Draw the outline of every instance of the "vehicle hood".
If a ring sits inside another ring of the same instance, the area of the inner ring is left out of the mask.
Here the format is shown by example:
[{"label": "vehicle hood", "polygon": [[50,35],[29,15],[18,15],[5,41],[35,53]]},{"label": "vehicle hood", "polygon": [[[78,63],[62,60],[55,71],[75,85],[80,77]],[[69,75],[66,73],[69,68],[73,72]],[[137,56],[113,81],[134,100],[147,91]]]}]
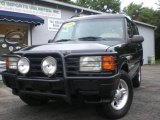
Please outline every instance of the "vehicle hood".
[{"label": "vehicle hood", "polygon": [[59,51],[57,52],[67,53],[65,52],[69,53],[73,53],[77,52],[75,53],[79,52],[77,53],[92,52],[105,52],[110,46],[105,45],[96,43],[76,43],[68,44],[64,44],[50,43],[52,44],[37,45],[28,47],[24,49],[19,50],[21,51],[14,52],[17,53],[21,52],[26,53],[30,53],[30,52],[32,53],[37,52],[35,53],[40,52],[40,53],[47,52],[56,52]]}]

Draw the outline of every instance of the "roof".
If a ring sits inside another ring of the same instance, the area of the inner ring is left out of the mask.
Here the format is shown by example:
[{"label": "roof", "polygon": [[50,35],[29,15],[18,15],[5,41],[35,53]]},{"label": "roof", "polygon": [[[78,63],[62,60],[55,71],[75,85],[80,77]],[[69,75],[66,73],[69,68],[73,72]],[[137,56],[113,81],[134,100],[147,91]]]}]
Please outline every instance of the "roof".
[{"label": "roof", "polygon": [[50,3],[58,5],[67,7],[75,9],[83,10],[89,12],[98,14],[103,13],[103,12],[91,9],[85,8],[86,7],[82,7],[75,5],[71,4],[58,1],[54,0],[39,0],[41,1]]},{"label": "roof", "polygon": [[145,26],[150,27],[154,29],[157,29],[157,26],[156,26],[142,22],[134,20],[133,21],[137,24],[139,24]]},{"label": "roof", "polygon": [[111,18],[116,19],[123,18],[127,18],[129,17],[124,14],[110,14],[104,13],[102,14],[90,15],[78,17],[71,18],[65,21],[66,22],[75,21],[84,20],[97,19],[106,19],[104,18],[109,19],[113,19]]},{"label": "roof", "polygon": [[83,20],[90,19],[103,18],[124,18],[127,16],[123,14],[111,14],[103,13],[103,14],[89,15],[87,16],[77,17],[70,19],[66,20],[69,21],[74,21]]},{"label": "roof", "polygon": [[28,14],[13,12],[12,12],[0,10],[0,21],[4,21],[15,22],[30,23],[31,24],[39,25],[44,23],[44,20],[41,18],[37,16]]},{"label": "roof", "polygon": [[[68,21],[72,21],[85,20],[89,19],[104,18],[129,18],[130,20],[129,16],[128,16],[124,14],[110,14],[104,13],[106,14],[102,13],[104,14],[88,15],[90,16],[77,17],[70,19],[66,20]],[[135,23],[141,25],[155,29],[158,28],[156,26],[142,22],[133,20]]]}]

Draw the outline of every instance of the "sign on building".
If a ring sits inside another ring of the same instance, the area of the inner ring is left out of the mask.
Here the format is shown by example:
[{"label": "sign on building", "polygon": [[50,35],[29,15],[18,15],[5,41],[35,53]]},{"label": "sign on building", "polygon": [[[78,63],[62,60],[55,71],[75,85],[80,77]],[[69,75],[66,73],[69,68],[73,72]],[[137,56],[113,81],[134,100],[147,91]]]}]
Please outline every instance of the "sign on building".
[{"label": "sign on building", "polygon": [[61,10],[51,8],[39,6],[38,5],[34,5],[18,2],[10,1],[6,0],[6,1],[4,0],[2,1],[0,1],[0,10],[15,12],[30,14],[42,16],[52,17],[57,18],[61,18]]},{"label": "sign on building", "polygon": [[61,20],[49,18],[48,21],[48,30],[51,31],[56,31],[54,32],[58,31],[58,30],[61,26],[63,22],[63,20]]}]

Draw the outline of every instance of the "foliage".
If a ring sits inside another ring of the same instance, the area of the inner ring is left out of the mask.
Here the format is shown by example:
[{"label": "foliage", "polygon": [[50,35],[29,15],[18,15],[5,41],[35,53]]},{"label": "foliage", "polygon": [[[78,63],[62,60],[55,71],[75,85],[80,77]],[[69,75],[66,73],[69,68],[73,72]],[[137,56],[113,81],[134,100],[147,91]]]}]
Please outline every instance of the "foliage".
[{"label": "foliage", "polygon": [[116,13],[120,11],[120,4],[121,4],[120,0],[75,0],[73,3],[73,0],[57,0],[60,1],[73,4],[83,7],[96,10],[106,12],[112,13]]},{"label": "foliage", "polygon": [[136,20],[140,19],[138,18],[140,13],[141,13],[142,9],[143,3],[139,4],[140,5],[134,4],[132,1],[132,4],[131,2],[129,6],[128,4],[127,8],[126,6],[123,11],[128,14],[128,15],[132,17],[132,19]]},{"label": "foliage", "polygon": [[106,12],[113,12],[114,13],[119,12],[120,8],[120,0],[77,0],[76,4],[80,6],[92,9],[101,11]]},{"label": "foliage", "polygon": [[[160,58],[160,33],[159,35],[160,31],[160,21],[159,23],[160,17],[160,11],[156,10],[151,9],[153,8],[143,7],[143,4],[136,4],[132,3],[129,5],[125,8],[124,7],[124,12],[130,16],[132,17],[132,19],[136,20],[150,24],[157,26],[157,28],[155,32],[155,48],[156,58]],[[159,2],[160,4],[160,1]]]},{"label": "foliage", "polygon": [[159,7],[158,9],[160,10],[160,0],[158,0],[158,3],[156,3]]}]

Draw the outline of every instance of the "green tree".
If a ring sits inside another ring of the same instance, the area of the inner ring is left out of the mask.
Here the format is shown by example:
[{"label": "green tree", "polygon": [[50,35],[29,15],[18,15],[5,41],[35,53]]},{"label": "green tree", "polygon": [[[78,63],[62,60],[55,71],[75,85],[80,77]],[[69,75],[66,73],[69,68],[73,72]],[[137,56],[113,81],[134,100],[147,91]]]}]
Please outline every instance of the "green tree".
[{"label": "green tree", "polygon": [[106,12],[110,12],[114,13],[119,12],[120,8],[120,3],[121,5],[120,0],[77,0],[76,4],[80,6],[92,9],[101,11]]},{"label": "green tree", "polygon": [[160,0],[157,1],[159,2],[156,3],[159,7],[158,9],[160,10],[160,4]]},{"label": "green tree", "polygon": [[143,6],[142,8],[143,4],[144,3],[138,4],[138,5],[132,2],[133,3],[131,3],[126,7],[125,7],[123,11],[129,15],[131,17],[133,18],[131,19],[138,20],[139,18],[139,14],[141,13]]},{"label": "green tree", "polygon": [[156,58],[159,59],[160,59],[160,34],[159,35],[160,31],[160,21],[159,23],[160,17],[160,11],[152,9],[153,8],[143,7],[143,4],[136,4],[132,3],[129,5],[125,8],[124,7],[124,12],[130,16],[132,17],[132,19],[136,20],[150,24],[157,26],[157,28],[155,32],[155,48]]},{"label": "green tree", "polygon": [[155,25],[159,27],[160,12],[157,10],[151,9],[153,8],[143,7],[143,4],[137,4],[131,3],[131,4],[126,7],[125,7],[123,11],[128,15],[132,17],[132,19],[141,21],[142,22],[143,22]]}]

